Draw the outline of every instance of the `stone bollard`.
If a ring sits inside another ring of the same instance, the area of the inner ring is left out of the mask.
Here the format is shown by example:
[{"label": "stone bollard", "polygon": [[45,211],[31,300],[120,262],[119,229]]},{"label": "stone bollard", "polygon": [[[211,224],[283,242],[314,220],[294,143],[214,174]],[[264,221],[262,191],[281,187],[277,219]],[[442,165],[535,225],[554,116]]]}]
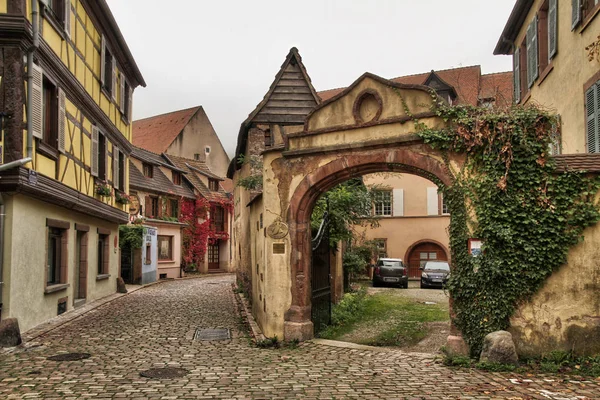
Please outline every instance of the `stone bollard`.
[{"label": "stone bollard", "polygon": [[125,285],[124,280],[120,277],[118,277],[117,280],[117,292],[120,293],[126,293],[128,292]]},{"label": "stone bollard", "polygon": [[0,322],[0,347],[13,347],[18,345],[22,343],[18,321],[16,318],[10,318],[4,320]]},{"label": "stone bollard", "polygon": [[462,336],[453,335],[448,336],[446,346],[445,345],[446,350],[445,351],[447,355],[452,356],[469,356],[469,348]]},{"label": "stone bollard", "polygon": [[482,351],[480,357],[480,362],[485,362],[503,364],[518,365],[518,357],[516,352],[516,348],[513,341],[511,333],[506,331],[496,331],[485,336]]}]

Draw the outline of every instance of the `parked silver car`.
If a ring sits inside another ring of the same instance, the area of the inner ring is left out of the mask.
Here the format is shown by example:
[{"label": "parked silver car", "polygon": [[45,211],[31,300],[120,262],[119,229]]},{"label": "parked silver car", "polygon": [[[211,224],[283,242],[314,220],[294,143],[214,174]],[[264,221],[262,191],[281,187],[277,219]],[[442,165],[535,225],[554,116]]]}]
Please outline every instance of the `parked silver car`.
[{"label": "parked silver car", "polygon": [[389,258],[380,258],[375,266],[373,276],[373,288],[385,284],[390,284],[405,288],[408,288],[408,271],[401,259]]}]

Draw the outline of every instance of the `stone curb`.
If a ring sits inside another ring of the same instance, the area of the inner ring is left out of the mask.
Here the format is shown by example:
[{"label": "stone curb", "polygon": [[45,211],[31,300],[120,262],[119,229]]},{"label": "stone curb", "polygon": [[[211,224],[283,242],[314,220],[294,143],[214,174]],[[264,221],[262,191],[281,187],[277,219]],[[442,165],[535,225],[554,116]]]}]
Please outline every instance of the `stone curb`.
[{"label": "stone curb", "polygon": [[162,283],[180,280],[199,279],[229,275],[231,273],[220,273],[216,274],[209,274],[164,280],[160,280],[133,288],[128,289],[128,293],[114,293],[86,304],[78,308],[53,318],[37,326],[30,329],[22,334],[22,343],[18,346],[10,348],[0,349],[0,354],[10,352],[21,347],[26,347],[27,343],[85,315],[88,313],[114,301],[137,291]]},{"label": "stone curb", "polygon": [[249,326],[250,326],[252,335],[255,341],[264,341],[266,338],[262,332],[260,328],[256,322],[252,314],[249,303],[243,293],[235,292],[236,298],[241,306],[242,317],[245,318]]}]

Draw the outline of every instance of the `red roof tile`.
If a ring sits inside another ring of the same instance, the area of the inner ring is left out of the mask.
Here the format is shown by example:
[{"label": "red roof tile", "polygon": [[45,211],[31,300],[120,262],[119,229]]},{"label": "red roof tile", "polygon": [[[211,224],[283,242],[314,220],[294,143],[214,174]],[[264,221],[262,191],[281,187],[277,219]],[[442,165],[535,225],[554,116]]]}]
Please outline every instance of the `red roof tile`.
[{"label": "red roof tile", "polygon": [[492,74],[482,75],[481,84],[481,88],[479,98],[484,99],[494,98],[497,106],[503,107],[506,106],[510,106],[513,102],[513,72],[503,72]]},{"label": "red roof tile", "polygon": [[[494,96],[481,97],[483,90],[487,93],[495,90],[498,95],[495,99],[508,99],[509,103],[512,102],[512,72],[506,72],[495,74],[481,75],[481,66],[470,66],[437,71],[434,72],[448,84],[453,86],[458,95],[457,102],[464,104],[478,105],[478,99],[492,97]],[[416,84],[423,85],[432,72],[418,74],[398,77],[390,80],[394,82],[405,84]],[[323,101],[327,100],[342,92],[346,88],[338,88],[320,92],[317,93]]]},{"label": "red roof tile", "polygon": [[193,116],[201,109],[201,106],[191,108],[138,120],[133,122],[133,144],[138,147],[145,149],[158,154],[165,152],[167,149],[188,123]]}]

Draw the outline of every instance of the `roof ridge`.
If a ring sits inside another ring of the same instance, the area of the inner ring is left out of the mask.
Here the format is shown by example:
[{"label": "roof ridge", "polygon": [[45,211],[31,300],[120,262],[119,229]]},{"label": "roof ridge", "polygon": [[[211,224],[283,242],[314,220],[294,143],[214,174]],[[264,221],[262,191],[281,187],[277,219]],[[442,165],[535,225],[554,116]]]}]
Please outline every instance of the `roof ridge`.
[{"label": "roof ridge", "polygon": [[133,123],[134,123],[154,118],[158,117],[162,117],[167,115],[185,111],[188,111],[194,109],[199,109],[203,107],[202,105],[198,105],[200,106],[196,106],[178,110],[176,110],[159,114],[144,118],[133,121]]},{"label": "roof ridge", "polygon": [[480,75],[483,77],[483,76],[487,76],[496,75],[513,73],[513,71],[505,71],[501,72],[497,72],[484,74]]},{"label": "roof ridge", "polygon": [[161,155],[162,157],[162,152],[161,154],[153,152],[147,149],[137,146],[136,146],[132,144],[132,147],[136,149],[141,150],[160,157]]},{"label": "roof ridge", "polygon": [[481,64],[474,64],[476,65],[471,65],[462,67],[458,67],[442,69],[438,70],[433,69],[429,71],[425,72],[411,74],[407,75],[403,75],[388,79],[391,80],[402,78],[411,77],[420,75],[429,74],[432,72],[436,72],[436,73],[449,71],[456,70],[472,68],[478,67],[481,68]]}]

